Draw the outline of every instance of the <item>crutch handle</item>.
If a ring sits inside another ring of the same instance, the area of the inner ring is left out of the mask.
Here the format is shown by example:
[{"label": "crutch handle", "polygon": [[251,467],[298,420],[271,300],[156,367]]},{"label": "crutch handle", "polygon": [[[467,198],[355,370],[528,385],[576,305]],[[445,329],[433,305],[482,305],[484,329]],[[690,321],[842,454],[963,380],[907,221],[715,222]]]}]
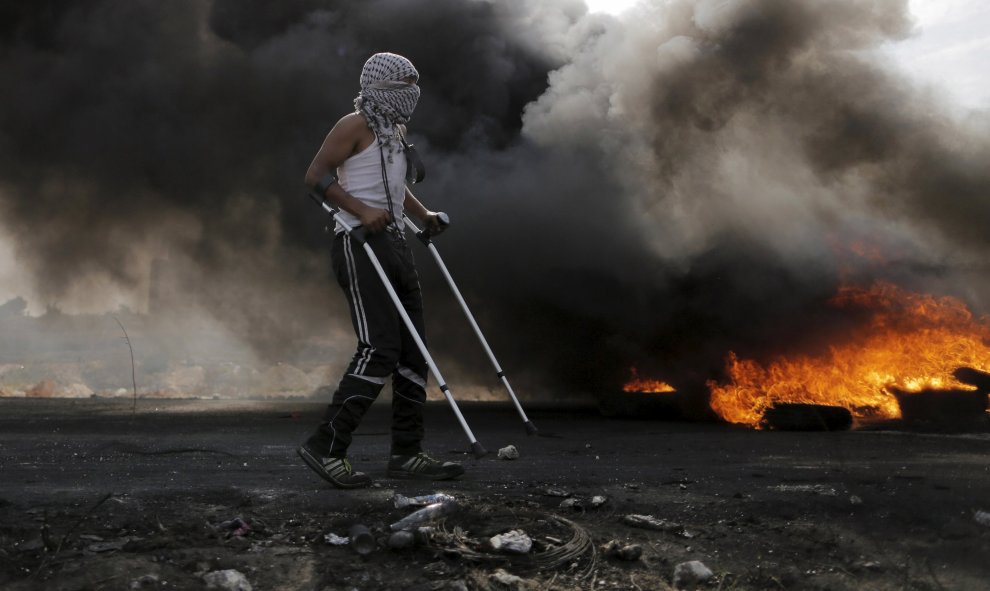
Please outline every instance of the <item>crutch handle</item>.
[{"label": "crutch handle", "polygon": [[[420,230],[416,235],[425,245],[429,244],[433,235],[435,235],[429,225],[426,225],[423,230]],[[439,225],[444,228],[450,225],[449,215],[444,212],[437,212],[436,215]]]}]

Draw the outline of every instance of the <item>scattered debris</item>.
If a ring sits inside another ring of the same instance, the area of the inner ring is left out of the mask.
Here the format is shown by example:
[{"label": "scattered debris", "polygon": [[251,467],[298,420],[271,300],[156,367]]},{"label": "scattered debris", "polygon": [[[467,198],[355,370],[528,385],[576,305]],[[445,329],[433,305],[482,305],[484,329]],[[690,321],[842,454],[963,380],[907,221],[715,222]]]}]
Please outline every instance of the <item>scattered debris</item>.
[{"label": "scattered debris", "polygon": [[394,508],[421,507],[426,506],[431,504],[451,501],[455,501],[455,497],[440,493],[428,495],[408,497],[396,493],[393,499]]},{"label": "scattered debris", "polygon": [[881,562],[873,560],[871,561],[862,561],[858,562],[853,565],[856,568],[875,572],[879,572],[883,570],[883,566]]},{"label": "scattered debris", "polygon": [[160,580],[159,576],[155,574],[147,574],[131,581],[127,587],[131,590],[138,590],[146,587],[157,586]]},{"label": "scattered debris", "polygon": [[327,544],[334,545],[346,545],[350,543],[349,538],[339,536],[333,533],[329,533],[324,536],[324,540]]},{"label": "scattered debris", "polygon": [[440,579],[448,577],[451,573],[450,568],[444,561],[437,561],[436,562],[432,562],[425,565],[421,569],[424,576],[433,579]]},{"label": "scattered debris", "polygon": [[497,458],[505,460],[514,460],[519,458],[520,456],[518,449],[513,445],[509,445],[498,450]]},{"label": "scattered debris", "polygon": [[974,515],[974,520],[979,524],[985,526],[990,526],[990,512],[977,510]]},{"label": "scattered debris", "polygon": [[418,543],[425,544],[429,543],[437,529],[430,526],[421,526],[423,527],[418,527],[413,531],[415,539]]},{"label": "scattered debris", "polygon": [[613,539],[603,546],[602,551],[607,556],[617,558],[628,561],[634,561],[639,559],[643,552],[642,547],[636,544],[625,544]]},{"label": "scattered debris", "polygon": [[[567,569],[571,576],[591,577],[595,568],[597,551],[587,530],[575,523],[556,515],[547,515],[545,511],[530,511],[516,509],[496,517],[495,523],[502,523],[511,518],[510,523],[515,523],[515,530],[489,529],[488,532],[504,532],[497,536],[474,538],[459,526],[431,529],[428,539],[424,542],[434,554],[466,564],[509,566],[520,575],[531,572],[545,573],[557,569]],[[489,526],[484,523],[489,519],[485,515],[472,513],[469,517],[479,518],[483,521],[472,521],[472,528],[484,530]],[[421,530],[415,530],[418,539]],[[526,524],[525,531],[520,524]]]},{"label": "scattered debris", "polygon": [[404,518],[390,525],[391,531],[397,531],[405,529],[411,529],[422,524],[450,514],[458,509],[458,505],[455,500],[448,501],[431,504],[416,511],[410,514]]},{"label": "scattered debris", "polygon": [[223,591],[253,591],[252,586],[243,573],[233,569],[227,569],[209,572],[203,576],[207,589],[219,589]]},{"label": "scattered debris", "polygon": [[528,587],[526,580],[520,577],[509,573],[502,569],[498,569],[489,577],[492,581],[514,590],[518,590],[527,589]]},{"label": "scattered debris", "polygon": [[388,542],[389,547],[396,550],[408,548],[414,545],[416,541],[416,536],[413,532],[406,530],[401,530],[395,532],[390,535]]},{"label": "scattered debris", "polygon": [[821,484],[781,484],[771,488],[775,490],[783,492],[803,492],[833,497],[838,495],[837,489]]},{"label": "scattered debris", "polygon": [[650,515],[631,514],[623,516],[621,521],[626,524],[634,527],[670,533],[686,539],[694,538],[697,534],[687,530],[683,525],[662,519]]},{"label": "scattered debris", "polygon": [[530,537],[522,530],[512,530],[505,533],[493,536],[490,540],[492,547],[497,551],[510,554],[528,554],[532,548],[533,543]]},{"label": "scattered debris", "polygon": [[592,497],[590,501],[588,501],[579,497],[570,496],[564,500],[559,504],[559,508],[577,511],[583,510],[587,504],[594,508],[600,507],[607,502],[607,498],[599,495]]},{"label": "scattered debris", "polygon": [[350,527],[349,533],[350,545],[360,555],[365,556],[377,549],[377,544],[375,539],[372,535],[367,527],[362,524],[355,524]]},{"label": "scattered debris", "polygon": [[129,543],[133,541],[141,541],[143,538],[131,536],[125,536],[125,537],[115,540],[107,542],[98,542],[90,544],[86,547],[86,551],[94,553],[102,553],[121,550]]},{"label": "scattered debris", "polygon": [[227,532],[226,535],[228,537],[243,536],[248,534],[252,529],[250,521],[247,521],[238,516],[231,520],[223,522],[217,527],[218,530]]},{"label": "scattered debris", "polygon": [[636,514],[627,514],[622,517],[621,521],[626,524],[635,527],[660,531],[666,531],[670,526],[670,522],[655,517],[650,515]]},{"label": "scattered debris", "polygon": [[673,586],[678,589],[707,583],[715,575],[703,562],[696,560],[686,562],[680,563],[675,566],[673,577]]}]

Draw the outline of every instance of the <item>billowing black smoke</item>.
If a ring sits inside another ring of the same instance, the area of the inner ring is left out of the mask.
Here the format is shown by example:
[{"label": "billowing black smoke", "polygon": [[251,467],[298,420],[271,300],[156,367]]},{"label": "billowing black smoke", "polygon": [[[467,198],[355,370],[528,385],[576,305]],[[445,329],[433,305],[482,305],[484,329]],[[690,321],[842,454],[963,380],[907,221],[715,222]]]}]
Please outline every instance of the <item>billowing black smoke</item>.
[{"label": "billowing black smoke", "polygon": [[490,3],[451,1],[431,3],[429,10],[407,2],[336,2],[300,0],[279,3],[188,0],[171,3],[48,2],[7,9],[0,66],[5,90],[0,107],[0,170],[5,228],[37,280],[34,289],[46,302],[99,299],[87,277],[100,276],[103,291],[147,289],[149,259],[165,257],[184,270],[169,276],[215,313],[238,325],[257,346],[275,348],[274,356],[291,343],[295,326],[326,322],[328,293],[322,216],[303,196],[301,175],[332,123],[351,108],[362,63],[374,51],[391,50],[412,56],[422,73],[425,93],[416,119],[436,156],[475,145],[487,150],[503,148],[519,136],[522,108],[545,88],[547,72],[560,63],[503,34],[517,17]]},{"label": "billowing black smoke", "polygon": [[[905,0],[649,1],[623,20],[587,14],[580,0],[473,0],[333,2],[325,0],[128,2],[51,0],[3,10],[0,40],[0,207],[3,229],[35,276],[34,292],[47,302],[92,298],[94,290],[144,290],[150,260],[166,258],[180,269],[173,281],[268,356],[291,355],[292,344],[343,315],[327,275],[323,215],[301,195],[301,175],[330,125],[351,108],[361,64],[374,51],[402,52],[417,65],[424,94],[409,128],[430,169],[418,194],[427,205],[450,212],[455,224],[438,244],[507,370],[548,394],[613,390],[633,363],[688,390],[717,375],[727,350],[755,356],[797,346],[813,347],[843,321],[823,305],[841,282],[889,278],[959,295],[986,308],[985,255],[990,237],[978,220],[990,219],[990,146],[983,121],[964,128],[892,73],[872,50],[911,31]],[[421,258],[433,349],[467,373],[488,372],[483,357],[464,353],[468,335],[423,250]]]}]

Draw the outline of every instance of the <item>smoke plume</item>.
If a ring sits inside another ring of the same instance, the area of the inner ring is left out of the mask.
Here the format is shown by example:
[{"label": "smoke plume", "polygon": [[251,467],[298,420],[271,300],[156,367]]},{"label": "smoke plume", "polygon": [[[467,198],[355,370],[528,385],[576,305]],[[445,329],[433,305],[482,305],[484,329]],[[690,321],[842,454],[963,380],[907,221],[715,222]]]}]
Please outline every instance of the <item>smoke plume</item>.
[{"label": "smoke plume", "polygon": [[[407,55],[421,72],[422,99],[410,125],[411,137],[427,160],[428,180],[415,191],[429,207],[449,212],[455,224],[437,243],[504,366],[538,394],[598,393],[617,387],[633,363],[688,390],[717,373],[728,350],[756,356],[795,346],[813,347],[842,321],[822,306],[841,282],[881,278],[959,296],[986,312],[990,287],[984,278],[990,237],[980,221],[990,219],[990,145],[984,113],[962,122],[895,73],[876,50],[912,33],[906,0],[678,0],[645,2],[622,18],[588,14],[580,0],[439,0],[435,2],[294,0],[47,1],[0,9],[0,212],[0,228],[29,272],[41,303],[92,310],[122,293],[138,308],[145,305],[156,262],[163,262],[170,290],[227,324],[267,358],[291,357],[297,342],[345,323],[343,301],[329,279],[325,216],[302,196],[301,176],[331,124],[351,109],[361,65],[376,50]],[[487,375],[486,361],[476,349],[426,252],[417,249],[426,294],[431,347],[464,378]]]}]

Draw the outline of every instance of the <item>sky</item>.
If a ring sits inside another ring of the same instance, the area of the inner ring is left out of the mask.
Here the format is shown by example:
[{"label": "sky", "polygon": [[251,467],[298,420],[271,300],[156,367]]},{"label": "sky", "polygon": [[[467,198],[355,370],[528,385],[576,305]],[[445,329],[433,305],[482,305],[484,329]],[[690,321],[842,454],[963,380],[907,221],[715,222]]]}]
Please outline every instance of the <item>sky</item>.
[{"label": "sky", "polygon": [[[983,0],[909,0],[910,9],[916,20],[916,28],[913,37],[887,47],[888,53],[901,69],[917,83],[928,88],[934,93],[944,95],[952,102],[965,109],[990,109],[990,78],[984,75],[986,64],[990,62],[990,4]],[[585,0],[590,11],[620,14],[636,4],[638,0]]]},{"label": "sky", "polygon": [[953,99],[964,107],[990,109],[990,82],[984,74],[990,55],[990,4],[980,0],[914,0],[909,4],[917,20],[917,35],[889,49],[905,71],[921,83],[944,89]]}]

